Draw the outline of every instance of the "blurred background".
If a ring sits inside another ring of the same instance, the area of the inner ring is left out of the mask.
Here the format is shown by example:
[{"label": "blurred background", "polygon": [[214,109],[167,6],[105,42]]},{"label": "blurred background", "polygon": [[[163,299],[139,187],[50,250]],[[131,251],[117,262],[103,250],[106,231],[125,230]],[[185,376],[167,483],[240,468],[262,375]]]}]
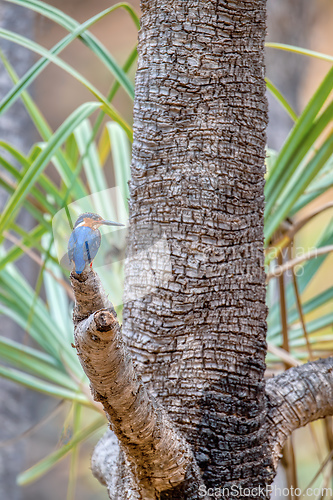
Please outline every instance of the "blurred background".
[{"label": "blurred background", "polygon": [[[107,492],[90,473],[90,459],[94,445],[105,429],[100,429],[81,444],[75,468],[76,480],[75,492],[67,490],[71,458],[69,454],[35,481],[21,486],[16,484],[17,474],[31,467],[44,457],[66,445],[73,435],[72,417],[74,411],[69,401],[63,402],[0,378],[1,417],[0,442],[0,498],[5,500],[55,500],[77,498],[84,500],[108,498]],[[332,55],[333,39],[333,1],[327,0],[268,0],[268,20],[267,41],[293,45]],[[267,76],[285,97],[296,113],[300,114],[329,69],[331,63],[315,58],[267,47],[266,58]],[[92,99],[88,90],[70,75],[50,63],[29,87],[29,92],[53,131],[81,104]],[[316,473],[332,445],[331,421],[325,425],[319,422],[294,434],[292,448],[286,451],[284,459],[285,469],[281,468],[277,481],[280,488],[292,481],[302,488],[306,487]],[[68,32],[44,16],[16,5],[1,0],[0,9],[0,26],[23,35],[50,50]],[[137,29],[126,11],[119,9],[97,22],[90,30],[102,43],[122,67],[135,45],[137,38]],[[28,156],[32,145],[42,140],[21,101],[17,101],[13,107],[0,117],[0,139],[7,141]],[[104,64],[80,40],[74,40],[61,54],[61,58],[91,81],[106,96],[114,79]],[[268,148],[279,151],[292,127],[293,121],[277,99],[268,92],[269,109]],[[47,3],[59,9],[81,23],[115,3],[102,0],[91,2],[87,0],[55,0]],[[298,232],[295,245],[306,252],[313,247],[313,242],[332,221],[332,210],[325,210],[307,224]],[[0,47],[20,78],[37,59],[35,54],[7,40],[0,39]],[[302,301],[307,301],[333,286],[333,255],[329,255],[302,295]],[[31,344],[24,329],[6,314],[0,318],[0,334],[25,344]],[[36,286],[40,265],[24,254],[17,261],[17,267],[34,290]],[[113,99],[113,105],[126,122],[132,125],[132,101],[121,87]],[[319,207],[333,201],[332,187],[298,212],[296,218],[302,219]],[[316,355],[330,355],[333,345],[332,324],[327,320],[320,332],[327,342],[317,346]],[[103,161],[105,177],[109,185],[114,185],[114,160],[108,149]],[[0,61],[0,100],[4,97],[13,85],[3,64]],[[307,316],[307,322],[333,313],[332,299]],[[268,376],[285,368],[282,360],[272,354],[268,359]],[[28,231],[34,227],[33,219],[27,211],[21,210],[19,222]],[[332,466],[329,473],[318,475],[315,486],[328,481],[331,486]],[[0,206],[2,211],[8,199],[8,194],[0,189]],[[88,409],[83,418],[86,424],[92,421],[93,409]],[[303,360],[309,354],[303,344],[297,354]],[[57,178],[51,165],[46,172],[57,183]],[[135,67],[135,63],[128,72],[129,80],[134,81]],[[271,293],[273,304],[278,293],[275,283]],[[139,1],[133,1],[132,5],[139,14]],[[45,299],[46,290],[41,286],[41,297]],[[3,151],[4,159],[9,157],[8,151]],[[96,138],[100,141],[103,133],[99,132]]]}]

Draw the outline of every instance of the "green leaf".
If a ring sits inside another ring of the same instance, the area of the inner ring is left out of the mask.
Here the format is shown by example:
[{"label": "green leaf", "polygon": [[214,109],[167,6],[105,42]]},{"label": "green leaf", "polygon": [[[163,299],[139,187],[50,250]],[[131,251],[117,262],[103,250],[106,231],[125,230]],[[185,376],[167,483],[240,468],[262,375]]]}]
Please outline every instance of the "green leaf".
[{"label": "green leaf", "polygon": [[[74,135],[75,134],[71,134],[67,140],[66,143],[66,155],[71,161],[73,165],[77,164],[79,157],[79,153]],[[104,116],[103,112],[100,113]]]},{"label": "green leaf", "polygon": [[14,218],[18,209],[22,204],[32,186],[48,163],[58,148],[81,122],[101,106],[95,103],[85,103],[77,109],[67,118],[50,139],[46,147],[31,165],[19,184],[16,190],[7,203],[0,219],[0,235],[6,229]]},{"label": "green leaf", "polygon": [[265,47],[269,48],[273,48],[277,49],[296,53],[324,60],[333,63],[333,56],[314,51],[291,45],[279,43],[270,42],[266,42]]},{"label": "green leaf", "polygon": [[[60,333],[68,343],[73,341],[73,323],[69,311],[70,311],[68,297],[63,287],[47,272],[43,275],[46,296],[51,318],[57,326]],[[59,268],[59,264],[55,264],[51,262],[48,262],[47,267],[56,276],[63,279],[63,276]],[[51,239],[49,234],[44,236],[42,241],[44,248],[48,248]]]},{"label": "green leaf", "polygon": [[2,336],[0,336],[0,356],[4,359],[8,359],[7,354],[14,357],[10,361],[14,360],[15,362],[21,354],[28,359],[33,361],[42,362],[43,364],[57,368],[59,368],[59,364],[55,360],[55,358],[48,354],[44,352]]},{"label": "green leaf", "polygon": [[[75,69],[53,54],[40,45],[22,36],[4,29],[0,29],[0,37],[22,46],[49,59],[52,62],[64,70],[76,79],[83,85],[103,104],[103,108],[107,114],[124,128],[130,140],[132,140],[132,131],[130,127],[120,116],[112,106],[107,101],[94,85],[93,85]],[[5,103],[0,103],[0,112],[3,112]]]},{"label": "green leaf", "polygon": [[[71,169],[69,160],[63,152],[59,149],[52,160],[59,174],[75,197],[76,199],[86,196],[87,192],[81,180],[77,176],[73,174],[74,167]],[[21,97],[27,111],[38,131],[44,141],[48,141],[52,135],[52,131],[45,119],[27,92],[22,92]],[[18,77],[8,61],[0,50],[0,56],[9,75],[15,84],[18,82]],[[42,149],[40,143],[36,148]]]},{"label": "green leaf", "polygon": [[[303,274],[297,277],[299,292],[301,294],[305,291],[320,268],[327,258],[329,254],[325,254],[306,262],[303,267]],[[333,244],[333,218],[322,232],[316,241],[313,242],[313,246],[317,248]],[[267,320],[269,329],[275,324],[279,324],[279,303],[275,302],[269,309],[269,314]],[[295,298],[293,286],[291,283],[286,287],[286,301],[289,310],[295,307]]]},{"label": "green leaf", "polygon": [[290,212],[290,216],[294,215],[312,201],[330,189],[333,185],[333,155],[327,162],[325,166],[321,170],[321,174],[317,176],[311,182],[308,186],[305,191],[302,195],[297,201]]},{"label": "green leaf", "polygon": [[94,197],[94,201],[96,205],[96,211],[106,218],[116,220],[116,215],[113,206],[109,197],[108,186],[104,173],[101,167],[95,142],[91,141],[92,131],[89,121],[85,120],[76,129],[74,133],[79,151],[83,158],[84,170],[92,193],[99,193],[99,195]]},{"label": "green leaf", "polygon": [[286,186],[278,200],[278,205],[272,215],[267,220],[265,231],[266,240],[268,241],[284,219],[289,213],[293,206],[304,191],[332,155],[333,145],[333,132],[326,140],[309,162],[296,170]]},{"label": "green leaf", "polygon": [[[53,215],[56,213],[57,209],[50,203],[46,199],[44,194],[39,191],[34,185],[30,190],[30,195],[35,198],[35,199],[43,209]],[[0,165],[6,170],[15,178],[21,182],[24,172],[21,173],[16,167],[0,156]]]},{"label": "green leaf", "polygon": [[[12,222],[11,226],[11,230],[18,235],[22,237],[21,243],[25,246],[29,248],[36,248],[39,252],[43,253],[44,251],[40,241],[42,237],[46,230],[43,226],[39,225],[36,226],[29,232]],[[1,260],[0,266],[0,270],[6,266],[3,266]],[[7,256],[11,252],[12,248],[7,252]],[[50,228],[51,230],[51,225]]]},{"label": "green leaf", "polygon": [[[0,306],[0,313],[4,314],[12,319],[24,329],[26,329],[29,312],[28,304],[23,302],[20,296],[21,303],[15,302],[15,290],[6,289],[4,285],[8,285],[3,280],[1,275],[0,284],[0,297],[1,301]],[[43,319],[43,311],[38,302],[38,309],[34,318],[29,327],[29,334],[44,350],[55,357],[60,364],[59,348],[56,338],[51,338],[51,335],[58,334],[53,329],[52,325],[49,329],[50,338],[46,338],[45,333],[45,324],[37,322],[38,320]]]},{"label": "green leaf", "polygon": [[[77,357],[67,341],[59,334],[57,325],[50,316],[42,300],[38,297],[34,297],[34,292],[30,286],[14,266],[9,264],[0,274],[0,311],[10,317],[29,333],[34,340],[47,352],[58,360],[59,363],[69,367],[72,373],[76,374],[79,378],[82,377],[82,370]],[[31,318],[29,316],[32,305],[34,305],[34,313]]]},{"label": "green leaf", "polygon": [[[40,243],[40,239],[42,236],[48,229],[41,225],[37,226],[29,233],[26,232],[14,224],[10,227],[17,232],[22,236],[21,244],[28,247],[32,247],[33,246],[38,249],[42,250]],[[19,246],[13,245],[1,259],[0,264],[0,271],[6,267],[8,263],[15,261],[19,258],[24,254],[24,250]]]},{"label": "green leaf", "polygon": [[[329,314],[324,315],[311,321],[307,322],[307,328],[308,334],[314,334],[322,329],[332,325],[333,321],[333,313],[329,313]],[[292,332],[293,338],[299,338],[303,336],[304,334],[302,326],[301,326],[297,328],[294,328]]]},{"label": "green leaf", "polygon": [[48,380],[56,384],[71,390],[77,391],[79,390],[77,384],[70,378],[68,374],[61,370],[52,357],[37,350],[27,346],[18,343],[0,336],[0,357],[5,361],[19,368],[21,371],[26,370],[32,374]]},{"label": "green leaf", "polygon": [[[313,127],[313,122],[327,98],[333,86],[333,67],[332,67],[310,100],[305,109],[297,121],[284,144],[266,182],[265,193],[267,202],[266,213],[266,217],[269,215],[270,209],[274,206],[281,191],[290,177],[291,173],[295,168],[295,161],[292,161],[300,146],[306,139],[310,131]],[[307,140],[308,151],[311,145]],[[323,124],[323,119],[318,123]],[[325,118],[328,118],[324,111]]]},{"label": "green leaf", "polygon": [[[106,129],[104,129],[101,136],[98,149],[99,153],[100,161],[103,167],[106,160],[108,154],[110,150],[110,144],[107,138],[107,133]],[[126,72],[130,69],[137,57],[137,50],[136,45],[130,55],[123,66],[123,70]],[[103,111],[99,113],[93,128],[91,140],[95,139],[101,125],[103,121],[104,115]],[[120,86],[117,80],[112,86],[107,98],[107,99],[111,103]],[[105,146],[105,148],[102,147]]]},{"label": "green leaf", "polygon": [[[123,66],[123,71],[127,73],[132,66],[133,64],[136,60],[138,55],[137,52],[137,47],[136,45],[125,62]],[[120,84],[117,80],[112,86],[107,98],[107,99],[110,103],[113,99],[117,92],[120,87]]]},{"label": "green leaf", "polygon": [[[20,92],[30,85],[42,70],[48,65],[50,61],[48,58],[44,58],[39,61],[23,76],[14,89],[13,88],[4,100],[3,109],[5,109],[15,101],[19,96]],[[80,26],[77,22],[77,26],[73,31],[71,35],[68,35],[55,45],[50,51],[53,55],[58,54],[76,38],[80,36],[86,29],[105,16],[120,6],[118,5],[105,10],[87,21]],[[110,54],[107,60],[109,64],[107,65],[111,71],[118,80],[125,90],[133,99],[134,95],[134,91],[133,86],[125,74],[113,59]]]},{"label": "green leaf", "polygon": [[45,394],[50,396],[77,402],[87,406],[92,406],[92,403],[88,400],[86,396],[79,392],[76,392],[54,384],[52,384],[34,376],[15,369],[3,366],[0,365],[0,376],[10,380],[28,388]]},{"label": "green leaf", "polygon": [[[330,288],[320,293],[302,304],[302,310],[304,315],[311,313],[333,300],[333,287]],[[269,341],[273,341],[274,337],[281,334],[281,325],[274,323],[270,323],[268,334]],[[294,322],[299,320],[299,315],[295,305],[288,313],[288,322],[291,326]]]},{"label": "green leaf", "polygon": [[[48,221],[44,219],[43,214],[32,204],[30,200],[24,200],[23,205],[30,214],[46,229],[44,230],[50,230],[50,225]],[[0,186],[10,194],[12,195],[15,191],[16,185],[14,189],[13,184],[13,183],[9,182],[9,180],[4,178],[3,174],[0,170]],[[0,264],[1,266],[1,261]]]},{"label": "green leaf", "polygon": [[[329,254],[324,254],[314,259],[308,260],[304,266],[303,265],[304,272],[298,279],[300,293],[304,292],[315,275],[318,271],[321,266],[325,261],[328,258]],[[313,246],[317,248],[333,244],[333,217],[323,231],[318,240]]]},{"label": "green leaf", "polygon": [[[71,453],[71,460],[70,467],[68,484],[66,500],[75,500],[75,489],[77,476],[77,472],[79,453],[79,443],[73,446]],[[73,431],[75,435],[79,432],[80,423],[82,406],[76,403],[73,403]]]},{"label": "green leaf", "polygon": [[129,192],[128,183],[130,179],[130,150],[128,140],[123,131],[118,124],[108,122],[106,126],[110,137],[111,149],[114,169],[116,181],[116,185],[120,188],[123,198],[128,206],[127,200],[129,199]]},{"label": "green leaf", "polygon": [[[7,0],[12,3],[16,3],[31,9],[52,20],[64,28],[72,33],[59,42],[52,50],[55,54],[62,50],[74,39],[78,37],[95,53],[114,76],[119,83],[133,100],[134,94],[133,84],[129,81],[125,73],[104,46],[93,36],[89,32],[85,32],[88,28],[100,19],[116,9],[123,8],[129,12],[137,28],[140,29],[140,24],[138,16],[130,5],[126,3],[119,3],[105,10],[101,13],[91,18],[81,25],[75,20],[58,9],[52,6],[39,1],[19,0]],[[39,64],[37,63],[34,68]]]},{"label": "green leaf", "polygon": [[298,117],[296,113],[286,99],[272,82],[266,77],[265,79],[267,87],[274,96],[280,103],[284,108],[292,119],[293,121],[297,121]]},{"label": "green leaf", "polygon": [[19,485],[25,485],[34,481],[43,475],[55,465],[60,460],[68,454],[76,445],[92,436],[99,429],[106,425],[106,421],[105,417],[100,417],[75,435],[71,441],[42,460],[24,472],[19,475],[17,481]]},{"label": "green leaf", "polygon": [[15,148],[6,142],[1,140],[0,143],[0,147],[4,148],[7,151],[14,157],[19,164],[21,164],[24,170],[28,168],[30,164],[26,157]]}]

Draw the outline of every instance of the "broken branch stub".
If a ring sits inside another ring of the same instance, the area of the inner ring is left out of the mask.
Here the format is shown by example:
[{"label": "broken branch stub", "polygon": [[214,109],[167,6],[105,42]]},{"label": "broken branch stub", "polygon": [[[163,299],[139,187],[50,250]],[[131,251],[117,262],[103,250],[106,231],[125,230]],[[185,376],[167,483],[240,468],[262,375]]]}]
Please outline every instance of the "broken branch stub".
[{"label": "broken branch stub", "polygon": [[71,281],[75,297],[73,319],[75,327],[75,347],[82,366],[89,379],[94,399],[102,403],[111,427],[117,437],[141,489],[145,491],[146,498],[155,498],[155,491],[160,492],[177,485],[183,481],[189,469],[195,466],[193,455],[186,441],[176,429],[159,403],[148,391],[136,373],[133,362],[122,337],[122,332],[112,305],[108,299],[97,274],[90,268],[79,276],[71,272]]}]

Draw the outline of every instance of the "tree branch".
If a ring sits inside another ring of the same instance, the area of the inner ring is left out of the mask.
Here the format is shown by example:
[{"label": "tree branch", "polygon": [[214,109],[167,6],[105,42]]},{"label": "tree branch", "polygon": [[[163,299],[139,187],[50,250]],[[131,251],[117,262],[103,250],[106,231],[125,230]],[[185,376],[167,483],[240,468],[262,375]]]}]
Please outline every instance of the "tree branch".
[{"label": "tree branch", "polygon": [[294,430],[316,420],[333,414],[333,357],[307,363],[301,366],[289,369],[283,373],[268,380],[266,384],[267,418],[267,434],[273,459],[274,466],[277,467],[283,445]]},{"label": "tree branch", "polygon": [[282,275],[282,274],[290,269],[292,269],[299,264],[307,260],[309,260],[328,253],[333,252],[333,245],[328,245],[326,246],[320,247],[310,251],[300,256],[288,261],[282,265],[276,266],[271,272],[267,274],[266,279],[266,283],[274,277],[278,277]]},{"label": "tree branch", "polygon": [[79,276],[71,272],[71,281],[76,301],[73,316],[75,328],[75,345],[81,364],[90,381],[94,399],[101,402],[112,428],[118,439],[133,472],[133,476],[137,478],[144,498],[155,498],[155,491],[159,492],[175,486],[183,481],[188,470],[195,464],[193,456],[187,443],[174,427],[163,409],[145,387],[140,379],[136,374],[132,360],[123,341],[121,328],[116,318],[116,314],[104,291],[99,279],[93,270],[88,269]]}]

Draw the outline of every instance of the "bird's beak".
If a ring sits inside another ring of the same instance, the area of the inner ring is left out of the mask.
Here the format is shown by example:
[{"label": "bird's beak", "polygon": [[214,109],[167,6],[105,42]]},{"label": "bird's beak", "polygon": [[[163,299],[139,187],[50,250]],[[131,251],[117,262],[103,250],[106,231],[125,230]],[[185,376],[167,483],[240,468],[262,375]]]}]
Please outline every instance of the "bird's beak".
[{"label": "bird's beak", "polygon": [[123,226],[124,228],[124,224],[118,223],[111,221],[107,220],[104,220],[100,221],[101,226],[102,225],[115,226]]}]

